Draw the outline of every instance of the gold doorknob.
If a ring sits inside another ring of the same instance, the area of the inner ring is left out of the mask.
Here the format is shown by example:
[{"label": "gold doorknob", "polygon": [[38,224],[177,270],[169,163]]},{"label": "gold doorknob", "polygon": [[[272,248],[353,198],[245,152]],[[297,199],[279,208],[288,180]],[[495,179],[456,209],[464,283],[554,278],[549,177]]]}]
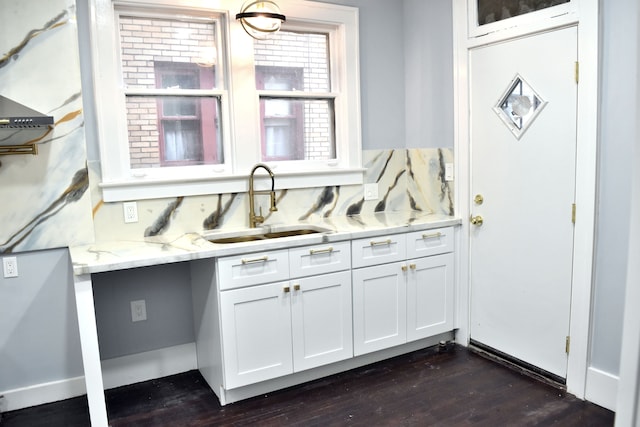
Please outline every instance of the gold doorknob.
[{"label": "gold doorknob", "polygon": [[480,226],[483,224],[483,220],[482,216],[478,215],[476,216],[471,216],[470,220],[471,224],[478,226]]},{"label": "gold doorknob", "polygon": [[474,198],[474,200],[475,204],[480,205],[482,205],[484,200],[483,196],[481,194],[477,194]]}]

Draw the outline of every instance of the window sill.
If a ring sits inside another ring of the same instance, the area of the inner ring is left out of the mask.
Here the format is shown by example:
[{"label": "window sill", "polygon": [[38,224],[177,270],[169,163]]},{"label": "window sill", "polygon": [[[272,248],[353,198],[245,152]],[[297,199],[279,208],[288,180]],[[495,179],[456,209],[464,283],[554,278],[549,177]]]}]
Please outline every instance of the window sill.
[{"label": "window sill", "polygon": [[[234,175],[236,176],[190,178],[181,180],[137,179],[115,182],[104,182],[100,184],[105,202],[113,202],[174,197],[248,192],[248,175]],[[331,186],[359,185],[363,183],[364,169],[342,169],[296,172],[280,172],[275,168],[275,189],[290,189],[324,187],[329,181]],[[259,171],[256,180],[260,185],[259,189],[263,189],[262,181],[263,172]]]}]

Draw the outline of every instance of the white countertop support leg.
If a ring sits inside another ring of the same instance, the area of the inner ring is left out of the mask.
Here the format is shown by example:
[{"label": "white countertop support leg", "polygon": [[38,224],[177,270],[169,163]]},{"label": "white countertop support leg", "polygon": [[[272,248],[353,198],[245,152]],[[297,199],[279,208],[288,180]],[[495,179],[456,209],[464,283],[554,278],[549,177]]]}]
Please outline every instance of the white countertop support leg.
[{"label": "white countertop support leg", "polygon": [[82,355],[91,423],[92,427],[107,427],[108,423],[100,358],[94,304],[91,275],[74,276],[74,285]]}]

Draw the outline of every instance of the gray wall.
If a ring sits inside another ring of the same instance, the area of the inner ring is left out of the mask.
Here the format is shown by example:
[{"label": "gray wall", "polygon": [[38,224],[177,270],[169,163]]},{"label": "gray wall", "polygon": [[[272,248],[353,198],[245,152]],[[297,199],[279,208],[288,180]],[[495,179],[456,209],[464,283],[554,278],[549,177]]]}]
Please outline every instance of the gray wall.
[{"label": "gray wall", "polygon": [[452,5],[450,0],[407,0],[399,1],[377,0],[328,0],[324,2],[358,7],[360,16],[360,46],[362,122],[363,149],[414,148],[453,148],[454,135],[453,76],[453,38]]},{"label": "gray wall", "polygon": [[[104,273],[93,277],[95,307],[101,357],[107,359],[167,347],[194,342],[195,338],[193,324],[189,264],[184,262],[129,270]],[[132,323],[130,301],[145,300],[148,320]]]},{"label": "gray wall", "polygon": [[591,346],[591,366],[614,375],[618,375],[620,351],[622,340],[623,314],[629,239],[628,225],[630,220],[630,206],[633,148],[636,143],[635,124],[639,118],[635,96],[638,79],[636,73],[639,50],[637,20],[628,10],[634,10],[636,0],[601,1],[602,13],[602,73],[599,172],[599,191],[592,335]]},{"label": "gray wall", "polygon": [[406,148],[437,148],[444,147],[453,148],[454,142],[453,51],[453,35],[452,2],[444,0],[405,0],[404,14],[405,42],[405,98]]},{"label": "gray wall", "polygon": [[0,274],[0,392],[32,385],[76,377],[83,374],[70,261],[67,249],[58,249],[39,252],[12,254],[17,257],[19,278],[4,278]]},{"label": "gray wall", "polygon": [[405,91],[404,44],[403,1],[373,0],[329,0],[325,3],[359,7],[360,29],[361,108],[362,114],[362,144],[364,149],[405,148]]}]

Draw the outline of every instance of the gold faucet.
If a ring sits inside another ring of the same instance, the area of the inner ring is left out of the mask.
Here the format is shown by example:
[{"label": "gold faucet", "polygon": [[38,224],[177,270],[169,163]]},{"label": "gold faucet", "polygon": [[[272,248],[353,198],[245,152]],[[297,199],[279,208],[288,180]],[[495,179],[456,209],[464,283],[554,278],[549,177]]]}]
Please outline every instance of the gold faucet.
[{"label": "gold faucet", "polygon": [[[260,206],[260,215],[256,215],[255,211],[254,198],[255,194],[270,194],[270,212],[274,212],[277,211],[274,187],[274,174],[270,168],[264,164],[259,163],[255,165],[251,171],[249,181],[249,223],[251,228],[255,228],[259,224],[263,223],[265,219],[262,215],[262,209]],[[271,180],[271,191],[254,191],[254,174],[258,168],[263,168],[269,173]]]}]

